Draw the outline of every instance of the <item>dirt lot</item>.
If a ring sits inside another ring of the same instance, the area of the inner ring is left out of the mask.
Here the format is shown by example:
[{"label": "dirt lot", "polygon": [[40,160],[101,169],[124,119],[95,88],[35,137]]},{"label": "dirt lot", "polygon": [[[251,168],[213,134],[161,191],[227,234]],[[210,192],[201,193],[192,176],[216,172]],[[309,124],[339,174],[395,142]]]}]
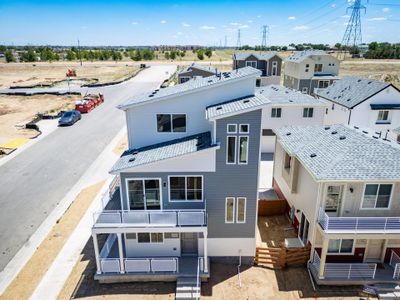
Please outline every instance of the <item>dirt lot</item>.
[{"label": "dirt lot", "polygon": [[72,79],[79,79],[88,82],[108,82],[120,80],[134,74],[138,69],[138,65],[131,62],[84,62],[82,67],[78,62],[55,62],[51,63],[38,62],[34,63],[0,63],[0,87],[21,86],[28,86],[38,84],[42,84],[46,85],[66,79],[66,73],[69,68],[76,69],[77,77]]},{"label": "dirt lot", "polygon": [[50,112],[69,109],[73,108],[77,96],[57,96],[47,95],[25,96],[12,96],[0,95],[0,144],[17,137],[31,137],[37,134],[36,131],[23,129],[20,127],[29,121],[39,112],[49,111]]}]

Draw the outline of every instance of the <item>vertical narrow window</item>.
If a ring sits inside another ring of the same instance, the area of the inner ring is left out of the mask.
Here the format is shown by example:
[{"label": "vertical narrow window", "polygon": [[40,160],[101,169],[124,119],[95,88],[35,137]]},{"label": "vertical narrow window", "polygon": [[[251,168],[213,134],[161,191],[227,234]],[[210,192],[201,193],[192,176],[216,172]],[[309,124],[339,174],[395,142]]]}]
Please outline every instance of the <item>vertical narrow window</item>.
[{"label": "vertical narrow window", "polygon": [[235,164],[236,162],[236,137],[234,136],[228,136],[227,139],[227,164]]},{"label": "vertical narrow window", "polygon": [[172,124],[173,132],[186,132],[186,115],[184,114],[173,114],[172,117]]},{"label": "vertical narrow window", "polygon": [[187,177],[187,200],[202,200],[202,177],[196,176],[198,177]]},{"label": "vertical narrow window", "polygon": [[248,136],[240,136],[239,139],[239,164],[247,164],[248,162]]},{"label": "vertical narrow window", "polygon": [[170,182],[170,200],[186,200],[185,177],[171,177],[169,178]]},{"label": "vertical narrow window", "polygon": [[240,198],[237,198],[237,209],[236,222],[239,223],[245,223],[246,221],[246,198],[242,197],[238,197]]},{"label": "vertical narrow window", "polygon": [[231,197],[227,197],[229,198],[226,198],[225,211],[225,223],[234,223],[234,216],[235,202],[235,198]]}]

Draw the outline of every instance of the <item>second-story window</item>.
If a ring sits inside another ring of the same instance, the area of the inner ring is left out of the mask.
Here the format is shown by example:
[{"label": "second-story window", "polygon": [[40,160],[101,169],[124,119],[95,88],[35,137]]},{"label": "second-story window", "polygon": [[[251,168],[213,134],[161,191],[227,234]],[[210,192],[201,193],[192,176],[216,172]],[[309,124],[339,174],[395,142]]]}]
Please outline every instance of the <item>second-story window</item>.
[{"label": "second-story window", "polygon": [[170,201],[203,201],[203,189],[202,176],[170,176],[169,179]]},{"label": "second-story window", "polygon": [[250,125],[248,124],[227,124],[227,132],[228,134],[226,142],[226,164],[247,164],[248,162],[249,138],[248,133],[249,135]]},{"label": "second-story window", "polygon": [[377,123],[389,123],[389,111],[387,110],[382,110],[378,112]]},{"label": "second-story window", "polygon": [[323,64],[315,64],[314,72],[319,73],[317,72],[322,72]]},{"label": "second-story window", "polygon": [[274,118],[281,118],[282,109],[280,108],[272,108],[271,113],[271,117]]},{"label": "second-story window", "polygon": [[312,118],[313,116],[313,108],[304,108],[303,111],[303,118]]},{"label": "second-story window", "polygon": [[364,193],[362,208],[368,209],[381,208],[389,208],[390,201],[392,190],[392,184],[366,184],[365,188]]},{"label": "second-story window", "polygon": [[248,136],[240,136],[239,139],[239,164],[247,164],[248,162]]},{"label": "second-story window", "polygon": [[180,132],[186,132],[186,115],[184,114],[157,114],[157,131],[162,133],[175,132],[179,133]]}]

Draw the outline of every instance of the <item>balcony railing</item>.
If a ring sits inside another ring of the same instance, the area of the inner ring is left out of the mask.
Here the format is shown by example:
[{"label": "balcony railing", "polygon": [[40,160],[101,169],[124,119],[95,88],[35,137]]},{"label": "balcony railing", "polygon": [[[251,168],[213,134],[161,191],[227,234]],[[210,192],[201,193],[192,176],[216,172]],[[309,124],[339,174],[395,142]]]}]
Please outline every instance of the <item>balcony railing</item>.
[{"label": "balcony railing", "polygon": [[320,208],[318,221],[323,230],[329,232],[329,231],[338,232],[346,232],[369,233],[400,233],[400,217],[329,217],[324,210]]},{"label": "balcony railing", "polygon": [[391,253],[390,262],[389,261],[390,266],[394,268],[393,279],[397,279],[396,280],[400,278],[400,258],[392,249]]},{"label": "balcony railing", "polygon": [[107,227],[118,226],[125,223],[127,226],[146,227],[170,227],[193,226],[207,226],[207,215],[205,210],[162,210],[158,211],[104,211],[94,214],[94,221],[95,227]]},{"label": "balcony railing", "polygon": [[[179,272],[179,259],[175,257],[170,258],[167,257],[163,258],[127,258],[123,260],[124,266],[124,273],[146,273],[169,272],[175,273]],[[122,272],[120,264],[120,260],[117,258],[101,258],[101,267],[102,273],[120,273]]]}]

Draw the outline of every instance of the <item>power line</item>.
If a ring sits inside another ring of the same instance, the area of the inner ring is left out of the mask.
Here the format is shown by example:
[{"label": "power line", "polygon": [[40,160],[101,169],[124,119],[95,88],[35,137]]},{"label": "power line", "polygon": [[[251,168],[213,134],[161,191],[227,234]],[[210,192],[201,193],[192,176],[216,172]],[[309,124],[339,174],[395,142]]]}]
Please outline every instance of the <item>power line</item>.
[{"label": "power line", "polygon": [[361,12],[363,9],[365,13],[367,8],[360,2],[363,0],[355,0],[354,3],[347,8],[346,13],[350,10],[352,11],[351,16],[346,28],[342,41],[342,46],[348,47],[351,46],[354,48],[361,44],[362,44],[362,40],[361,17]]}]

